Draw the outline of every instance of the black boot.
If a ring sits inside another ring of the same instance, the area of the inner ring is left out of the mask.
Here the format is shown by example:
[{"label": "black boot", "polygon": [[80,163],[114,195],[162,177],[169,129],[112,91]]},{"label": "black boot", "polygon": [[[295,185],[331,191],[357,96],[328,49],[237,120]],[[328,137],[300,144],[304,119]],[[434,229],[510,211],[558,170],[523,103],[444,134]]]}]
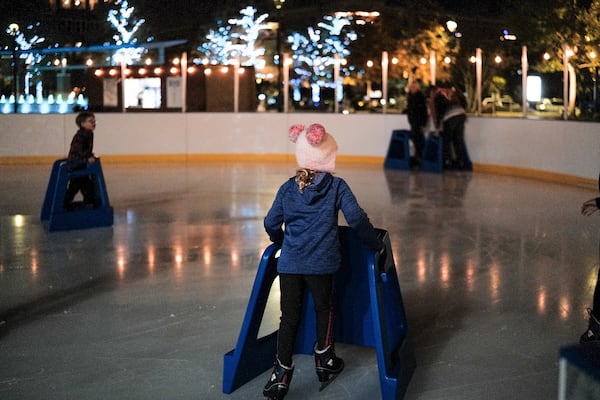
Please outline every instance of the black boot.
[{"label": "black boot", "polygon": [[331,374],[337,374],[341,373],[344,367],[344,363],[342,359],[337,357],[335,354],[334,346],[332,344],[323,350],[317,350],[317,346],[316,344],[314,349],[315,355],[315,360],[316,372],[320,382],[325,382],[329,380]]},{"label": "black boot", "polygon": [[592,310],[588,308],[589,320],[588,328],[586,331],[580,338],[580,344],[591,342],[600,342],[600,322],[594,315]]},{"label": "black boot", "polygon": [[280,359],[276,359],[271,377],[263,389],[263,395],[269,399],[278,400],[282,400],[287,393],[289,385],[292,379],[294,367],[287,367],[281,364]]}]

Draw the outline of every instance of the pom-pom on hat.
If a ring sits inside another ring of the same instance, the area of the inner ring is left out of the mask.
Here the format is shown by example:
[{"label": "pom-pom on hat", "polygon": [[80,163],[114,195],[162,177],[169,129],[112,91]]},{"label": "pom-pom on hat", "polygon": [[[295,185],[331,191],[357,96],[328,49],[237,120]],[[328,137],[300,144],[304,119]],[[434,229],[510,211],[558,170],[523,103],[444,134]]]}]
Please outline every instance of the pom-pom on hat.
[{"label": "pom-pom on hat", "polygon": [[338,146],[332,135],[327,132],[321,124],[316,123],[306,127],[299,124],[293,125],[289,128],[288,135],[291,141],[296,143],[296,159],[299,167],[318,171],[335,173],[335,164]]}]

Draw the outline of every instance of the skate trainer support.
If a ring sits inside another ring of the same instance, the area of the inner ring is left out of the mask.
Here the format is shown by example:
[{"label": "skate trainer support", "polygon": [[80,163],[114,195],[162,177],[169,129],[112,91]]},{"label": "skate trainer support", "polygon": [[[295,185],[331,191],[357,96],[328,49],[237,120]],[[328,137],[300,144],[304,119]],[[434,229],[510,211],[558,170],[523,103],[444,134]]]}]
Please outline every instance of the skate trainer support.
[{"label": "skate trainer support", "polygon": [[384,161],[384,167],[394,169],[410,170],[411,167],[410,162],[410,131],[406,130],[393,130],[392,133],[386,157]]},{"label": "skate trainer support", "polygon": [[[413,350],[409,339],[405,313],[388,234],[383,230],[377,230],[387,247],[387,256],[381,261],[375,251],[365,248],[349,227],[340,227],[340,239],[342,246],[342,266],[336,276],[336,322],[335,342],[373,347],[376,351],[382,400],[402,399],[416,366]],[[272,284],[277,276],[278,246],[273,243],[263,252],[236,347],[224,355],[223,392],[230,393],[272,367],[276,350],[277,331],[260,338],[258,334]],[[311,296],[307,292],[304,304],[303,318],[298,335],[295,352],[299,354],[312,354],[316,335],[314,304]]]},{"label": "skate trainer support", "polygon": [[[67,159],[56,160],[53,165],[41,212],[41,223],[50,231],[65,230],[109,226],[113,225],[113,210],[110,205],[100,161],[98,157],[93,164],[87,163],[84,168],[71,170]],[[91,176],[94,183],[94,188],[98,202],[98,206],[92,209],[82,207],[71,211],[64,210],[64,200],[69,180],[80,176]]]}]

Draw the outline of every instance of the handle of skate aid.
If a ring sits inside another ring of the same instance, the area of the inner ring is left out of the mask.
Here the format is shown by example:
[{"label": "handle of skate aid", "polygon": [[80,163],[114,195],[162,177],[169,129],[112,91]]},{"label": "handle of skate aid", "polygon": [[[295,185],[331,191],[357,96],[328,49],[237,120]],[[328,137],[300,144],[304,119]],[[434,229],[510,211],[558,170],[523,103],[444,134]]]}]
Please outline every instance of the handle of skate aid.
[{"label": "handle of skate aid", "polygon": [[388,250],[386,245],[384,249],[376,254],[377,266],[378,271],[381,278],[383,282],[387,282],[387,269],[386,267],[388,255]]}]

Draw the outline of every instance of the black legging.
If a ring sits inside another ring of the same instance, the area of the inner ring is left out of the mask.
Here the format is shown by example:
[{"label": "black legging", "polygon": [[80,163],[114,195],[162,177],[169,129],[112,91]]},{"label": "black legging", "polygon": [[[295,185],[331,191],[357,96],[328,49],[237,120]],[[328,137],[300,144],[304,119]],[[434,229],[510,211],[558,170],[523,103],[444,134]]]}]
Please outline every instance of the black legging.
[{"label": "black legging", "polygon": [[466,158],[466,145],[464,135],[466,117],[465,113],[451,117],[443,122],[443,129],[442,129],[444,161],[445,167],[455,167],[461,169],[465,168]]},{"label": "black legging", "polygon": [[90,175],[81,176],[75,177],[69,180],[67,190],[65,196],[65,206],[67,206],[71,203],[78,192],[81,191],[83,198],[84,203],[89,204],[95,204],[95,197],[94,178]]},{"label": "black legging", "polygon": [[281,317],[277,345],[277,356],[280,362],[287,366],[291,366],[296,337],[301,319],[306,287],[310,290],[314,300],[316,316],[317,343],[319,349],[323,349],[333,343],[333,326],[334,318],[333,295],[333,275],[315,275],[279,274],[281,298]]}]

